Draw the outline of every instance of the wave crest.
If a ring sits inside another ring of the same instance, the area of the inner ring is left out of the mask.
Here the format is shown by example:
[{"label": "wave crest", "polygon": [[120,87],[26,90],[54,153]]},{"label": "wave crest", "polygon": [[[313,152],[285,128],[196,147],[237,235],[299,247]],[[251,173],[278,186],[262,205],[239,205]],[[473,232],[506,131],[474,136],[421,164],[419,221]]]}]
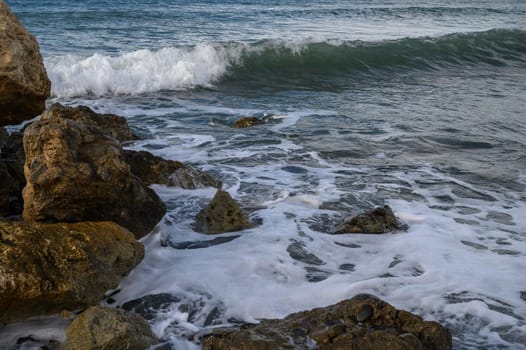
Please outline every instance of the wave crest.
[{"label": "wave crest", "polygon": [[140,50],[114,57],[96,53],[90,57],[84,58],[70,55],[50,58],[45,61],[48,74],[52,82],[52,97],[66,97],[90,95],[100,96],[110,94],[138,94],[155,91],[188,89],[197,86],[209,86],[226,73],[230,60],[225,49],[214,47],[210,45],[201,44],[191,48],[164,48],[156,51]]},{"label": "wave crest", "polygon": [[461,65],[478,65],[501,66],[526,63],[526,32],[517,30],[492,30],[486,32],[448,35],[437,38],[414,38],[377,42],[348,41],[304,42],[285,42],[277,40],[267,40],[252,44],[240,43],[206,43],[188,47],[175,47],[156,50],[141,50],[113,57],[97,53],[87,58],[68,55],[46,59],[46,67],[52,83],[52,96],[57,97],[67,97],[93,95],[98,96],[110,94],[138,94],[166,90],[183,90],[199,87],[209,87],[221,81],[255,81],[290,80],[292,84],[300,79],[307,81],[317,76],[330,77],[352,72],[351,77],[363,74],[391,74],[396,71],[419,70],[432,70]]}]

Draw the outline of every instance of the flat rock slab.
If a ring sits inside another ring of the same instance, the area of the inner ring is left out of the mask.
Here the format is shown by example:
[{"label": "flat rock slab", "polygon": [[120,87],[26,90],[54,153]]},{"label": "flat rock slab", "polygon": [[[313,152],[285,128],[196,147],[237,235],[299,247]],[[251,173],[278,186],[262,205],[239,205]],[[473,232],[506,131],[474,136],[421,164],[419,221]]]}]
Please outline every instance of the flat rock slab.
[{"label": "flat rock slab", "polygon": [[280,320],[264,320],[256,325],[245,325],[237,327],[217,329],[202,338],[203,350],[260,350],[283,349],[301,350],[308,349],[331,350],[376,350],[380,349],[399,350],[452,350],[452,339],[449,330],[434,322],[425,321],[420,317],[405,311],[396,309],[387,303],[371,295],[363,294],[330,306],[292,314]]}]

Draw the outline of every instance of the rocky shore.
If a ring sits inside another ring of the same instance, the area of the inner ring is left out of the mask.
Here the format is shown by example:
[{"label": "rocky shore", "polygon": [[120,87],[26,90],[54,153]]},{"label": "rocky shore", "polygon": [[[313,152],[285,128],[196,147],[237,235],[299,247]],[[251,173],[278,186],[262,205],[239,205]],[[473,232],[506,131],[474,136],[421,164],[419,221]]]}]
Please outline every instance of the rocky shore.
[{"label": "rocky shore", "polygon": [[[144,151],[138,152],[123,149],[122,143],[139,138],[130,129],[124,117],[98,114],[86,107],[70,107],[54,104],[45,109],[45,102],[50,93],[50,85],[36,39],[26,31],[4,2],[0,0],[0,308],[0,327],[35,316],[68,313],[74,318],[66,333],[67,337],[60,349],[146,349],[159,342],[140,315],[119,309],[98,307],[107,291],[117,287],[121,278],[131,272],[144,258],[144,246],[137,240],[149,234],[164,216],[167,207],[149,185],[160,184],[188,189],[215,187],[218,191],[208,206],[197,215],[194,230],[209,234],[244,230],[253,226],[241,207],[222,187],[222,183],[210,175],[176,161],[166,160]],[[290,315],[282,320],[265,320],[258,324],[215,330],[201,339],[204,349],[451,349],[451,335],[447,329],[434,322],[427,322],[415,315],[396,309],[375,297],[361,295],[332,306]],[[349,219],[331,233],[350,233],[361,232],[380,233],[401,229],[390,207],[374,209]],[[8,133],[4,126],[19,124],[39,116],[38,120],[29,123],[19,132]],[[248,117],[232,126],[247,127],[263,124],[260,119]]]}]

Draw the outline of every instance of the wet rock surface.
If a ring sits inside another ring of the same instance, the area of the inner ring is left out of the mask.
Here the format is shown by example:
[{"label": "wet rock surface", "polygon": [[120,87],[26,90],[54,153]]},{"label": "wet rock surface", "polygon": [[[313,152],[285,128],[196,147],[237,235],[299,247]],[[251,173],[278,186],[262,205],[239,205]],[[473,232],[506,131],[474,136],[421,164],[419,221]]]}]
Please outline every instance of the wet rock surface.
[{"label": "wet rock surface", "polygon": [[175,249],[199,249],[206,248],[226,243],[230,242],[239,237],[239,235],[234,235],[236,236],[220,237],[209,240],[193,241],[176,242],[172,242],[169,240],[160,243],[164,246],[169,246]]},{"label": "wet rock surface", "polygon": [[197,214],[194,229],[198,232],[211,234],[237,231],[253,227],[245,213],[244,214],[239,205],[230,195],[228,192],[219,189],[210,203]]},{"label": "wet rock surface", "polygon": [[243,117],[235,121],[232,125],[233,128],[245,128],[263,124],[266,123],[262,120],[256,117],[252,116],[246,116],[248,117]]},{"label": "wet rock surface", "polygon": [[[24,148],[26,156],[24,170],[27,184],[23,192],[24,204],[23,219],[32,221],[57,222],[101,221],[111,220],[132,231],[139,238],[150,232],[163,216],[166,208],[154,191],[146,187],[131,171],[123,156],[120,142],[105,129],[104,117],[95,114],[86,107],[69,108],[56,104],[44,112],[40,120],[33,123],[24,131]],[[112,132],[122,139],[124,134],[119,126],[119,131]]]},{"label": "wet rock surface", "polygon": [[146,321],[137,314],[128,312],[119,309],[97,306],[89,309],[84,312],[72,322],[66,331],[66,339],[60,350],[144,350],[159,342],[151,331]]},{"label": "wet rock surface", "polygon": [[378,207],[372,210],[356,215],[344,220],[344,222],[335,229],[333,233],[335,234],[350,233],[368,233],[379,234],[401,229],[401,225],[397,220],[392,210],[388,205],[383,207]]},{"label": "wet rock surface", "polygon": [[192,189],[210,187],[221,188],[221,182],[217,180],[212,176],[177,161],[163,159],[145,151],[137,151],[125,150],[124,155],[126,162],[130,165],[132,173],[141,179],[145,185],[158,184],[163,184],[169,186],[174,186],[186,189]]},{"label": "wet rock surface", "polygon": [[289,254],[289,256],[295,260],[302,262],[309,265],[323,265],[326,263],[312,253],[308,252],[305,247],[303,243],[298,241],[294,241],[287,247],[287,251]]},{"label": "wet rock surface", "polygon": [[337,304],[330,306],[292,314],[281,320],[263,320],[260,324],[218,329],[202,338],[203,350],[224,350],[228,349],[247,350],[296,349],[342,350],[413,349],[446,350],[452,348],[452,339],[449,330],[434,322],[425,321],[421,318],[408,312],[396,309],[387,303],[371,295],[361,294]]},{"label": "wet rock surface", "polygon": [[34,36],[28,33],[4,1],[0,1],[0,125],[18,124],[25,120],[31,119],[41,113],[45,107],[45,100],[49,97],[51,84],[46,72],[38,44]]},{"label": "wet rock surface", "polygon": [[120,279],[141,261],[144,255],[144,248],[129,231],[111,222],[86,222],[70,224],[52,224],[0,221],[0,311],[0,325],[33,316],[60,312],[65,309],[74,310],[93,305],[102,299],[106,290],[114,288],[118,285]]}]

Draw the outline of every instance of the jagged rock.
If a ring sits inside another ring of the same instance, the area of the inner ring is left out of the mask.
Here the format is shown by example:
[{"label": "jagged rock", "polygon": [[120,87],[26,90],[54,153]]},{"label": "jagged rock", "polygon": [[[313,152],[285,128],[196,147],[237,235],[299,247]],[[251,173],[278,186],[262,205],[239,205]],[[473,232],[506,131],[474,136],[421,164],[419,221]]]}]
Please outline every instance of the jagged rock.
[{"label": "jagged rock", "polygon": [[47,222],[113,221],[133,232],[138,238],[150,232],[163,216],[166,208],[154,191],[148,188],[136,177],[132,174],[124,158],[120,142],[100,126],[99,120],[104,118],[95,115],[87,108],[70,108],[56,104],[43,113],[41,119],[30,125],[24,132],[24,148],[26,155],[24,170],[27,184],[23,191],[24,204],[23,219]]},{"label": "jagged rock", "polygon": [[34,36],[28,33],[4,1],[0,1],[0,125],[18,124],[27,119],[31,119],[41,113],[45,107],[45,100],[49,97],[51,84],[46,72],[38,44]]},{"label": "jagged rock", "polygon": [[87,127],[98,127],[111,136],[120,142],[135,140],[140,138],[132,132],[125,117],[112,114],[99,114],[95,112],[88,107],[84,106],[70,107],[65,107],[55,102],[49,109],[55,117],[73,120]]},{"label": "jagged rock", "polygon": [[159,342],[151,331],[146,321],[137,314],[114,308],[95,306],[85,311],[73,321],[66,331],[66,340],[62,345],[61,350],[144,350]]},{"label": "jagged rock", "polygon": [[239,205],[230,195],[228,192],[219,189],[210,203],[197,214],[194,229],[199,232],[204,233],[222,233],[236,231],[252,227],[248,217],[244,214]]},{"label": "jagged rock", "polygon": [[233,128],[243,128],[252,127],[252,126],[264,124],[264,121],[256,117],[250,116],[248,117],[243,117],[235,121],[232,125]]},{"label": "jagged rock", "polygon": [[144,248],[129,231],[111,222],[86,222],[70,224],[51,224],[23,222],[0,221],[0,311],[0,325],[33,316],[56,313],[65,309],[74,310],[94,305],[102,299],[106,290],[117,287],[119,280],[141,261],[144,255]]},{"label": "jagged rock", "polygon": [[379,349],[402,350],[447,350],[452,348],[452,339],[449,330],[435,322],[430,322],[406,311],[396,309],[387,303],[371,295],[363,294],[330,306],[292,314],[281,320],[264,320],[256,325],[244,325],[240,327],[217,329],[202,339],[203,350],[221,350],[234,349],[239,350],[302,349],[336,350],[375,350]]},{"label": "jagged rock", "polygon": [[345,220],[342,224],[337,227],[333,233],[337,234],[342,233],[374,233],[376,234],[389,232],[395,230],[402,229],[394,214],[389,206],[385,206],[383,207],[378,207],[374,209],[354,216]]},{"label": "jagged rock", "polygon": [[208,174],[195,169],[180,162],[171,160],[166,160],[162,158],[145,151],[138,151],[124,150],[125,161],[130,165],[132,173],[141,179],[146,185],[157,184],[163,184],[169,186],[174,186],[186,189],[193,189],[207,187],[212,187],[221,188],[222,183]]},{"label": "jagged rock", "polygon": [[22,214],[23,205],[22,190],[26,183],[23,170],[25,156],[22,144],[22,133],[18,132],[14,132],[4,138],[4,142],[0,142],[0,182],[2,185],[0,188],[0,216],[9,217],[18,216]]}]

